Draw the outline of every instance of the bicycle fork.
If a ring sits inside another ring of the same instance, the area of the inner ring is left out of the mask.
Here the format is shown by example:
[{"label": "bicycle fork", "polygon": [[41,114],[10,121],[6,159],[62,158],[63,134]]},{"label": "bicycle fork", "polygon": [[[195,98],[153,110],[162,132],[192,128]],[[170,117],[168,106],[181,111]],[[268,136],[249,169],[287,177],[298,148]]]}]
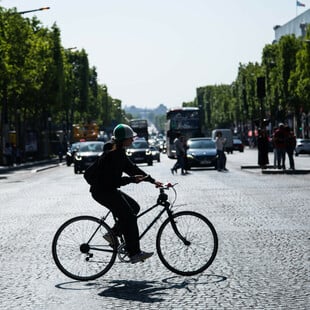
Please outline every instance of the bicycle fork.
[{"label": "bicycle fork", "polygon": [[182,235],[179,231],[177,227],[176,221],[175,220],[173,216],[173,212],[169,209],[167,209],[168,217],[173,229],[173,230],[179,239],[187,246],[189,246],[191,243],[184,237]]}]

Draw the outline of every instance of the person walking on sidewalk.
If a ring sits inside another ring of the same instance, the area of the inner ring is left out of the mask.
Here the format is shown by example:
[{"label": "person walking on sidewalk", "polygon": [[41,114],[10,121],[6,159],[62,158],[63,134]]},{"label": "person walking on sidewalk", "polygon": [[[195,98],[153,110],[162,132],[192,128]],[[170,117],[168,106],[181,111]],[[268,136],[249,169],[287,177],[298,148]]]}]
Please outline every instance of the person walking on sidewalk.
[{"label": "person walking on sidewalk", "polygon": [[6,163],[7,166],[13,166],[13,150],[12,146],[8,141],[7,143],[6,141],[5,146],[3,153]]},{"label": "person walking on sidewalk", "polygon": [[285,164],[286,145],[287,137],[288,137],[287,132],[283,123],[280,123],[279,126],[278,130],[275,131],[274,138],[274,143],[277,153],[277,168],[280,169],[286,169]]},{"label": "person walking on sidewalk", "polygon": [[258,155],[258,165],[259,165],[261,169],[266,169],[268,164],[269,164],[268,152],[269,146],[269,142],[267,134],[265,130],[259,128],[257,141]]},{"label": "person walking on sidewalk", "polygon": [[182,175],[185,175],[184,162],[185,151],[183,142],[180,133],[177,133],[174,143],[176,154],[177,160],[173,167],[171,169],[172,174],[177,173],[177,171],[180,167]]},{"label": "person walking on sidewalk", "polygon": [[296,145],[296,136],[295,136],[293,131],[289,128],[291,127],[286,126],[285,129],[287,133],[286,144],[286,152],[289,158],[290,170],[295,170],[294,156],[293,155]]},{"label": "person walking on sidewalk", "polygon": [[218,159],[217,160],[217,168],[219,172],[222,171],[228,171],[228,169],[226,169],[226,156],[224,150],[224,146],[226,142],[226,140],[223,136],[222,138],[222,133],[223,132],[219,131],[216,133],[216,137],[215,141]]}]

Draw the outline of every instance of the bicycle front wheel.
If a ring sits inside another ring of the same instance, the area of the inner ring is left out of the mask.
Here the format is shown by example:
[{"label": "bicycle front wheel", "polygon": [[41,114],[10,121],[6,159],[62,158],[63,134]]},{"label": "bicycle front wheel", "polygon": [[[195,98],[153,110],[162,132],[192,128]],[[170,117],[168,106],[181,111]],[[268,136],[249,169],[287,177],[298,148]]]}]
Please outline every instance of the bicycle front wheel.
[{"label": "bicycle front wheel", "polygon": [[[57,266],[64,274],[73,279],[83,281],[93,280],[105,274],[112,266],[115,261],[117,253],[116,246],[117,243],[116,238],[108,225],[99,219],[91,216],[81,216],[70,219],[59,228],[54,237],[52,244],[52,252],[54,260]],[[111,239],[109,242],[102,237],[108,233]]]},{"label": "bicycle front wheel", "polygon": [[184,211],[173,214],[171,221],[168,217],[163,223],[159,229],[156,241],[156,246],[159,257],[163,264],[171,271],[177,274],[185,276],[191,276],[202,272],[208,268],[212,263],[217,253],[218,245],[218,239],[216,231],[211,222],[205,217],[198,213],[190,211]]}]

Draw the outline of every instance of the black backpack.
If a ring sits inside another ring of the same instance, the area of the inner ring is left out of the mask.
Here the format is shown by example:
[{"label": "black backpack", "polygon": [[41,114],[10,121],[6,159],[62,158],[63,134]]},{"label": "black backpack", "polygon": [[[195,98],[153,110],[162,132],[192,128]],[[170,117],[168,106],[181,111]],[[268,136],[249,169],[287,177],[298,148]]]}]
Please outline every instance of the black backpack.
[{"label": "black backpack", "polygon": [[104,155],[101,155],[96,159],[94,163],[87,168],[84,173],[84,178],[89,185],[94,185],[99,183],[100,181],[100,174],[102,173],[101,168],[100,170],[102,160]]}]

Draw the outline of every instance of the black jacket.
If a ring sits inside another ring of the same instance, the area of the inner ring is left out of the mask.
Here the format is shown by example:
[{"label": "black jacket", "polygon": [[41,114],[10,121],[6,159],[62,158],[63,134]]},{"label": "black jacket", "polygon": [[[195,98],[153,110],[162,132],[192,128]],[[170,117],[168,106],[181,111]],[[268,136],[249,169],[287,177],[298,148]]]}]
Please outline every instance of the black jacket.
[{"label": "black jacket", "polygon": [[[119,188],[130,183],[134,183],[135,180],[134,175],[141,175],[146,176],[147,174],[142,170],[130,161],[131,160],[127,157],[124,149],[117,149],[106,152],[100,159],[99,164],[99,168],[101,172],[99,182],[96,184],[91,186],[90,191],[107,191]],[[145,181],[148,181],[155,184],[155,180],[149,176]],[[124,172],[129,176],[122,176]]]}]

